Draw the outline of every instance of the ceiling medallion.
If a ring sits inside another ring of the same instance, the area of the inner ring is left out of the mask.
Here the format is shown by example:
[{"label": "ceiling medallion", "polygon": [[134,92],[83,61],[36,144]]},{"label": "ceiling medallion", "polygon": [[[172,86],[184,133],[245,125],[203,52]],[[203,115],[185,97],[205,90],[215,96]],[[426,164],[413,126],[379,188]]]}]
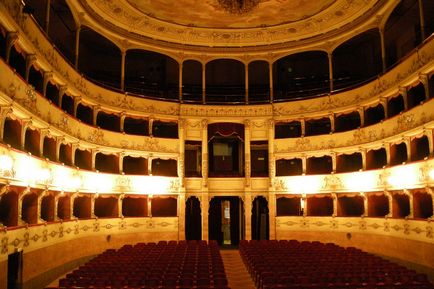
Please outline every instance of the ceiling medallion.
[{"label": "ceiling medallion", "polygon": [[230,13],[235,14],[244,14],[249,12],[259,4],[260,0],[218,0],[218,2],[222,8],[223,8]]}]

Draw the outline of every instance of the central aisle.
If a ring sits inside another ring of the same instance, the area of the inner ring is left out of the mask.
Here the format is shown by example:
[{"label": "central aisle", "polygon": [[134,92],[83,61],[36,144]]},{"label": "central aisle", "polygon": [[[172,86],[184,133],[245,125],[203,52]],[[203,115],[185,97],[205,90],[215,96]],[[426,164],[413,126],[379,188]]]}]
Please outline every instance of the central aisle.
[{"label": "central aisle", "polygon": [[245,267],[240,255],[239,250],[220,250],[221,255],[223,260],[228,281],[228,286],[232,289],[254,289],[256,288],[253,281],[250,276]]}]

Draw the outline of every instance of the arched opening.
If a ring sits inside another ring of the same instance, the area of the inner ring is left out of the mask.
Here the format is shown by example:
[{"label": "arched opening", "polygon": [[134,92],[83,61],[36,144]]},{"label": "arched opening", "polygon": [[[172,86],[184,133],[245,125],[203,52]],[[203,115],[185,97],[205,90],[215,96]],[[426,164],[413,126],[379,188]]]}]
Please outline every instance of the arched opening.
[{"label": "arched opening", "polygon": [[156,159],[152,159],[152,175],[157,176],[161,176],[176,177],[178,176],[177,167],[177,161],[173,159],[166,159],[168,160],[158,158]]},{"label": "arched opening", "polygon": [[159,121],[155,120],[157,121],[153,121],[152,130],[152,136],[157,137],[166,138],[177,139],[178,137],[178,124],[177,122],[169,121]]},{"label": "arched opening", "polygon": [[284,196],[281,196],[277,197],[276,202],[276,216],[302,216],[303,212],[301,206],[301,199],[300,195],[288,195]]},{"label": "arched opening", "polygon": [[59,90],[56,84],[55,84],[50,81],[48,81],[45,95],[48,100],[56,106],[58,107],[59,105]]},{"label": "arched opening", "polygon": [[252,204],[251,227],[252,240],[269,240],[269,213],[268,204],[267,200],[263,197],[260,196],[255,198]]},{"label": "arched opening", "polygon": [[392,195],[393,199],[392,204],[392,213],[394,218],[404,218],[410,215],[410,205],[409,196],[403,193],[399,192],[394,192]]},{"label": "arched opening", "polygon": [[116,45],[106,38],[88,27],[81,27],[80,34],[78,65],[79,71],[81,72],[89,78],[104,85],[115,88],[120,88],[121,74],[121,51]]},{"label": "arched opening", "polygon": [[336,172],[338,173],[353,172],[361,170],[363,167],[362,154],[358,152],[354,152],[356,153],[348,154],[341,154],[337,155],[336,160]]},{"label": "arched opening", "polygon": [[117,197],[109,196],[105,196],[99,195],[99,197],[95,199],[94,208],[94,213],[96,217],[101,218],[114,218],[119,216],[118,207],[118,199]]},{"label": "arched opening", "polygon": [[331,127],[330,118],[328,117],[322,117],[324,118],[316,119],[312,119],[306,120],[305,127],[305,136],[311,136],[329,134],[331,133]]},{"label": "arched opening", "polygon": [[95,169],[101,172],[107,173],[118,174],[119,172],[119,158],[117,155],[111,154],[97,153],[95,159]]},{"label": "arched opening", "polygon": [[82,150],[77,148],[75,151],[75,156],[74,160],[75,162],[75,166],[79,167],[81,169],[88,170],[92,170],[92,152],[89,150]]},{"label": "arched opening", "polygon": [[123,172],[128,175],[148,175],[148,161],[147,159],[142,157],[124,156],[123,159]]},{"label": "arched opening", "polygon": [[58,199],[57,208],[57,217],[62,220],[70,220],[71,218],[71,199],[69,195],[66,195],[61,193],[61,195]]},{"label": "arched opening", "polygon": [[193,60],[187,60],[183,63],[182,86],[183,84],[182,91],[182,97],[183,101],[193,103],[202,103],[202,65],[199,61]]},{"label": "arched opening", "polygon": [[306,166],[306,174],[308,175],[323,174],[329,174],[333,171],[332,158],[329,156],[323,156],[321,157],[310,157],[307,159]]},{"label": "arched opening", "polygon": [[433,216],[433,203],[432,196],[425,191],[417,191],[413,192],[413,210],[414,218],[419,219],[427,219]]},{"label": "arched opening", "polygon": [[380,34],[378,29],[372,29],[356,36],[345,42],[335,49],[332,56],[333,64],[333,86],[335,90],[351,87],[371,79],[381,73],[382,69],[381,46]]},{"label": "arched opening", "polygon": [[360,115],[358,111],[353,111],[353,112],[336,116],[335,123],[335,132],[343,132],[356,129],[360,127],[361,127],[361,122]]},{"label": "arched opening", "polygon": [[302,136],[302,132],[301,123],[300,121],[290,121],[288,122],[279,122],[275,123],[275,137],[276,139],[287,138],[297,138]]},{"label": "arched opening", "polygon": [[209,240],[216,240],[219,245],[238,245],[240,240],[244,239],[244,209],[242,200],[238,197],[215,197],[211,199],[209,206],[208,231]]},{"label": "arched opening", "polygon": [[185,173],[185,177],[201,177],[202,175],[202,142],[200,141],[186,141],[185,144],[185,158],[184,163]]},{"label": "arched opening", "polygon": [[390,148],[390,165],[392,166],[401,164],[408,161],[407,148],[406,143],[403,142],[398,144],[393,144]]},{"label": "arched opening", "polygon": [[53,222],[55,219],[55,200],[53,195],[51,194],[44,196],[41,201],[41,219],[47,222]]},{"label": "arched opening", "polygon": [[387,165],[387,153],[384,147],[376,150],[368,150],[366,154],[366,169],[369,170],[379,169],[382,168]]},{"label": "arched opening", "polygon": [[152,217],[175,217],[178,215],[177,212],[177,197],[175,196],[162,196],[156,197],[154,196],[151,200],[151,209]]},{"label": "arched opening", "polygon": [[70,63],[74,63],[75,57],[76,26],[75,21],[71,12],[65,0],[50,0],[50,19],[48,31],[48,35],[52,42]]},{"label": "arched opening", "polygon": [[388,118],[390,118],[394,116],[401,114],[400,113],[405,111],[405,108],[403,96],[400,94],[388,100]]},{"label": "arched opening", "polygon": [[8,227],[13,227],[18,225],[18,194],[13,191],[8,191],[1,196],[0,201],[0,223]]},{"label": "arched opening", "polygon": [[254,61],[248,64],[248,91],[249,103],[264,103],[270,101],[270,86],[269,67],[269,63],[265,61]]},{"label": "arched opening", "polygon": [[147,196],[134,196],[130,195],[132,196],[126,196],[122,201],[122,215],[125,217],[147,217],[148,215],[148,200]]},{"label": "arched opening", "polygon": [[25,195],[22,200],[22,220],[28,224],[37,224],[38,220],[38,197],[36,193],[30,193],[26,195]]},{"label": "arched opening", "polygon": [[331,196],[329,195],[309,195],[306,199],[306,204],[307,216],[332,216],[333,214],[333,200]]},{"label": "arched opening", "polygon": [[125,61],[125,90],[133,93],[152,97],[178,100],[179,96],[179,64],[169,56],[154,52],[135,49],[127,50]]},{"label": "arched opening", "polygon": [[196,197],[191,197],[187,199],[185,207],[185,232],[186,240],[202,240],[202,222],[201,207],[200,200]]},{"label": "arched opening", "polygon": [[386,50],[386,63],[388,68],[396,64],[401,59],[421,43],[420,24],[419,9],[418,0],[402,0],[395,8],[386,23],[384,33],[384,38]]},{"label": "arched opening", "polygon": [[273,77],[274,99],[276,101],[280,101],[323,95],[330,92],[329,77],[329,65],[327,53],[322,51],[309,51],[295,54],[284,57],[276,61],[273,65]]},{"label": "arched opening", "polygon": [[416,86],[411,87],[407,92],[408,109],[414,108],[422,103],[426,100],[425,92],[425,88],[423,84],[419,82]]},{"label": "arched opening", "polygon": [[73,165],[72,160],[72,146],[69,144],[62,144],[64,143],[60,144],[59,155],[59,161],[64,164],[68,166],[72,166]]},{"label": "arched opening", "polygon": [[244,175],[244,125],[235,123],[213,123],[208,126],[208,141],[209,163],[209,176],[216,177],[240,177]]},{"label": "arched opening", "polygon": [[15,120],[8,117],[5,120],[4,125],[3,136],[3,140],[5,143],[18,150],[21,150],[21,124],[19,120]]},{"label": "arched opening", "polygon": [[337,216],[342,217],[359,217],[363,215],[364,213],[364,201],[362,197],[360,196],[339,196],[338,194],[337,203]]},{"label": "arched opening", "polygon": [[37,92],[39,92],[42,96],[44,93],[43,89],[44,83],[43,76],[41,71],[33,65],[30,67],[29,74],[28,83],[34,87]]},{"label": "arched opening", "polygon": [[129,117],[125,117],[124,122],[124,132],[127,134],[137,135],[144,136],[149,136],[149,123],[148,119],[138,118]]},{"label": "arched opening", "polygon": [[29,152],[33,155],[36,156],[40,156],[41,152],[40,151],[40,135],[39,131],[35,129],[27,128],[26,130],[24,147],[25,151]]},{"label": "arched opening", "polygon": [[68,93],[64,93],[61,97],[62,101],[61,102],[61,108],[63,111],[71,116],[74,116],[74,100],[72,96],[67,94]]},{"label": "arched opening", "polygon": [[382,193],[369,193],[368,195],[367,193],[368,203],[368,216],[371,217],[384,217],[388,215],[389,213],[389,198],[385,195]]},{"label": "arched opening", "polygon": [[206,64],[206,103],[210,104],[227,103],[245,103],[245,65],[238,60],[230,59],[217,59]]},{"label": "arched opening", "polygon": [[365,127],[371,125],[378,123],[384,120],[385,118],[385,113],[383,105],[380,103],[375,106],[367,108],[364,113],[365,114],[364,125]]},{"label": "arched opening", "polygon": [[79,196],[74,199],[73,208],[73,216],[79,219],[90,219],[91,217],[91,196],[89,195],[81,195],[83,196]]},{"label": "arched opening", "polygon": [[302,175],[303,171],[302,164],[302,159],[296,158],[292,159],[280,159],[276,160],[276,176],[289,176]]},{"label": "arched opening", "polygon": [[97,115],[97,119],[96,122],[97,126],[103,129],[116,132],[120,132],[120,119],[119,115],[115,114],[107,113],[103,111],[98,111]]},{"label": "arched opening", "polygon": [[22,51],[17,45],[13,45],[10,52],[9,61],[9,65],[19,74],[24,81],[26,77],[26,57],[25,52]]},{"label": "arched opening", "polygon": [[427,136],[424,135],[420,137],[416,137],[411,140],[411,161],[419,161],[429,157],[430,156],[429,141]]},{"label": "arched opening", "polygon": [[92,126],[93,124],[93,108],[89,106],[82,104],[84,103],[80,103],[77,105],[76,118],[79,120],[84,123]]}]

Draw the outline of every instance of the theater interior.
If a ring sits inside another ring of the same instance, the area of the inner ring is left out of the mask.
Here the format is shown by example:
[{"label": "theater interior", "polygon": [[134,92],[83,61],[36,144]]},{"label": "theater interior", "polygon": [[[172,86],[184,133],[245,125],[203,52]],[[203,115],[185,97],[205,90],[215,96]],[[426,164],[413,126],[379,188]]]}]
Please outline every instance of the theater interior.
[{"label": "theater interior", "polygon": [[434,1],[430,0],[115,0],[0,0],[0,289],[61,289],[74,288],[107,289],[193,288],[204,289],[249,289],[342,288],[434,289]]}]

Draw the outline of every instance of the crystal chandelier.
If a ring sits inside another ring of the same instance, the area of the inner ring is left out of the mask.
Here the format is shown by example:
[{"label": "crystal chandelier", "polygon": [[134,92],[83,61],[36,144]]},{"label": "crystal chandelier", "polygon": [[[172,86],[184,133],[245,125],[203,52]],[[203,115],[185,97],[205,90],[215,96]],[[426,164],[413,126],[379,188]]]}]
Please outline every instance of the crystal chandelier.
[{"label": "crystal chandelier", "polygon": [[242,14],[246,13],[250,11],[259,4],[260,0],[217,0],[221,7],[222,7],[227,11],[233,14]]}]

